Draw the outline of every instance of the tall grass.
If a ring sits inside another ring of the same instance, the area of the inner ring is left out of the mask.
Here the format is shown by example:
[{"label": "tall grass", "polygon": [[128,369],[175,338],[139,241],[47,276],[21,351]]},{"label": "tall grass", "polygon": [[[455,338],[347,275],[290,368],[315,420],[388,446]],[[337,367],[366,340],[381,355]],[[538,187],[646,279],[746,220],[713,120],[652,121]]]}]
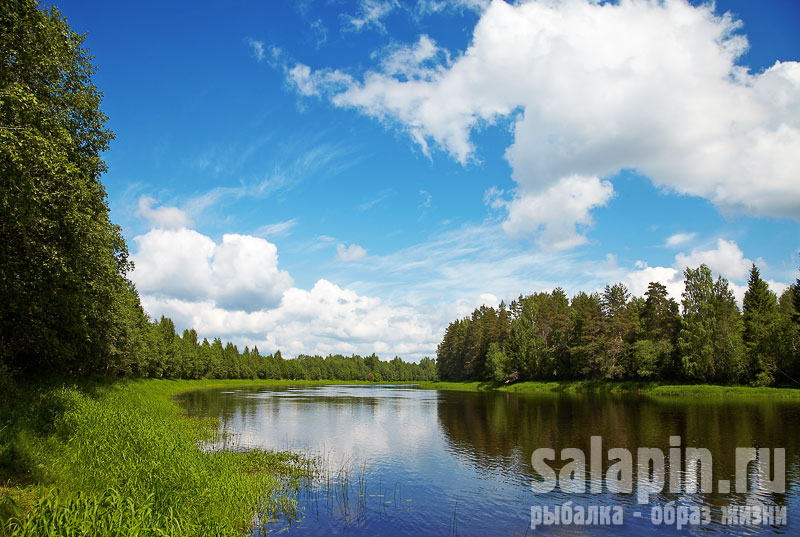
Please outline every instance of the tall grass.
[{"label": "tall grass", "polygon": [[296,491],[309,472],[309,463],[302,455],[256,451],[202,451],[198,442],[212,440],[218,428],[213,420],[188,419],[169,395],[201,386],[198,382],[147,380],[101,385],[52,383],[36,386],[15,386],[12,399],[0,404],[0,536],[140,535],[174,536],[238,536],[273,516],[296,516]]}]

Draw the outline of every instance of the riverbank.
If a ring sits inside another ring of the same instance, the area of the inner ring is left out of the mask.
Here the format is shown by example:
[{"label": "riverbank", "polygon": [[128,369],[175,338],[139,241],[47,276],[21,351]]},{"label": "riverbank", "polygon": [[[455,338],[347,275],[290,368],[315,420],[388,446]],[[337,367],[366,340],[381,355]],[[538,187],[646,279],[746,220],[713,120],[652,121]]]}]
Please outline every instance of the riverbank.
[{"label": "riverbank", "polygon": [[180,392],[211,387],[275,384],[316,384],[312,382],[284,381],[191,381],[135,380],[100,383],[70,380],[8,386],[0,403],[0,535],[87,535],[242,536],[257,519],[256,512],[271,516],[280,513],[291,515],[296,504],[293,496],[300,482],[307,476],[312,463],[295,454],[257,451],[204,453],[198,446],[200,441],[212,439],[218,433],[216,420],[188,419],[171,396]]},{"label": "riverbank", "polygon": [[521,382],[508,385],[492,382],[418,382],[420,388],[454,391],[468,391],[472,392],[495,391],[515,393],[632,393],[645,395],[677,397],[770,397],[795,399],[800,400],[800,389],[763,387],[704,385],[690,384],[684,385],[659,382],[627,381],[564,381],[560,382]]}]

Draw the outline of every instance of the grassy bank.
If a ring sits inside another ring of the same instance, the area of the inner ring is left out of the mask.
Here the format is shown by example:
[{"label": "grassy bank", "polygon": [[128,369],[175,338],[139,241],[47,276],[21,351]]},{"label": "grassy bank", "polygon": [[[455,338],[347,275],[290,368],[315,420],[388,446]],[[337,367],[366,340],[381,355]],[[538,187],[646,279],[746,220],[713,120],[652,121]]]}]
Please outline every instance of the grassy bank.
[{"label": "grassy bank", "polygon": [[632,393],[657,396],[704,397],[770,397],[800,399],[800,389],[739,386],[695,385],[681,385],[653,382],[629,381],[565,381],[561,382],[522,382],[509,385],[491,382],[419,382],[420,388],[456,391],[499,391],[517,393]]},{"label": "grassy bank", "polygon": [[[255,451],[210,453],[199,450],[197,441],[214,437],[218,428],[214,420],[187,419],[170,395],[204,387],[258,384],[252,381],[177,381],[145,380],[98,384],[69,381],[7,386],[0,407],[0,535],[117,535],[122,536],[151,535],[241,535],[256,521],[255,513],[292,513],[294,491],[309,469],[308,461],[294,454]],[[268,384],[301,384],[296,382],[272,381]]]}]

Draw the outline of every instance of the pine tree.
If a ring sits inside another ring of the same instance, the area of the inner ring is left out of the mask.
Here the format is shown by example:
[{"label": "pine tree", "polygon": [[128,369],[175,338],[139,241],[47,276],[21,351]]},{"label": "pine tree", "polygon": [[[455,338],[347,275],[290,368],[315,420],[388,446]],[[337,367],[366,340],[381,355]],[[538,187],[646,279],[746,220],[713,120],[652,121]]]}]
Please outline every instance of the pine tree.
[{"label": "pine tree", "polygon": [[665,377],[674,376],[677,371],[677,367],[673,362],[673,358],[676,340],[680,324],[680,319],[678,311],[678,304],[668,296],[667,289],[664,285],[657,282],[651,282],[645,295],[646,299],[641,310],[641,334],[633,345],[632,373],[644,378]]},{"label": "pine tree", "polygon": [[603,335],[604,323],[603,312],[599,295],[595,293],[589,295],[582,292],[572,298],[570,312],[570,331],[568,351],[570,355],[572,376],[592,379],[598,377],[600,373],[600,367],[603,350]]},{"label": "pine tree", "polygon": [[752,382],[758,385],[773,385],[776,366],[776,355],[775,341],[777,326],[777,298],[773,292],[769,290],[767,283],[761,278],[758,268],[754,264],[750,272],[748,287],[743,300],[743,322],[744,328],[743,337],[748,357],[749,376]]},{"label": "pine tree", "polygon": [[629,353],[629,345],[638,323],[638,313],[635,307],[630,307],[630,293],[622,283],[605,286],[602,298],[602,306],[605,320],[604,325],[603,350],[600,367],[601,375],[605,378],[609,379],[622,378],[629,370],[629,365],[627,357]]}]

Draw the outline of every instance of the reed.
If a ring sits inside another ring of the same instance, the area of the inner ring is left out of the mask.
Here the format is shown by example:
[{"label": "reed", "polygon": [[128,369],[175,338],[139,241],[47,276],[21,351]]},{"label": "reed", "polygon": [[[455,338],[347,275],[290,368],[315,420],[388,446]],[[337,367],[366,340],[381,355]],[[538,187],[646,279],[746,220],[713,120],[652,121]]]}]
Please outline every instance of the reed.
[{"label": "reed", "polygon": [[297,516],[297,492],[314,467],[303,454],[223,449],[211,452],[201,449],[201,443],[218,440],[216,420],[187,418],[169,395],[198,387],[198,382],[149,380],[97,384],[71,381],[13,387],[11,401],[7,398],[0,407],[0,536],[147,535],[170,536],[240,536],[271,518]]}]

